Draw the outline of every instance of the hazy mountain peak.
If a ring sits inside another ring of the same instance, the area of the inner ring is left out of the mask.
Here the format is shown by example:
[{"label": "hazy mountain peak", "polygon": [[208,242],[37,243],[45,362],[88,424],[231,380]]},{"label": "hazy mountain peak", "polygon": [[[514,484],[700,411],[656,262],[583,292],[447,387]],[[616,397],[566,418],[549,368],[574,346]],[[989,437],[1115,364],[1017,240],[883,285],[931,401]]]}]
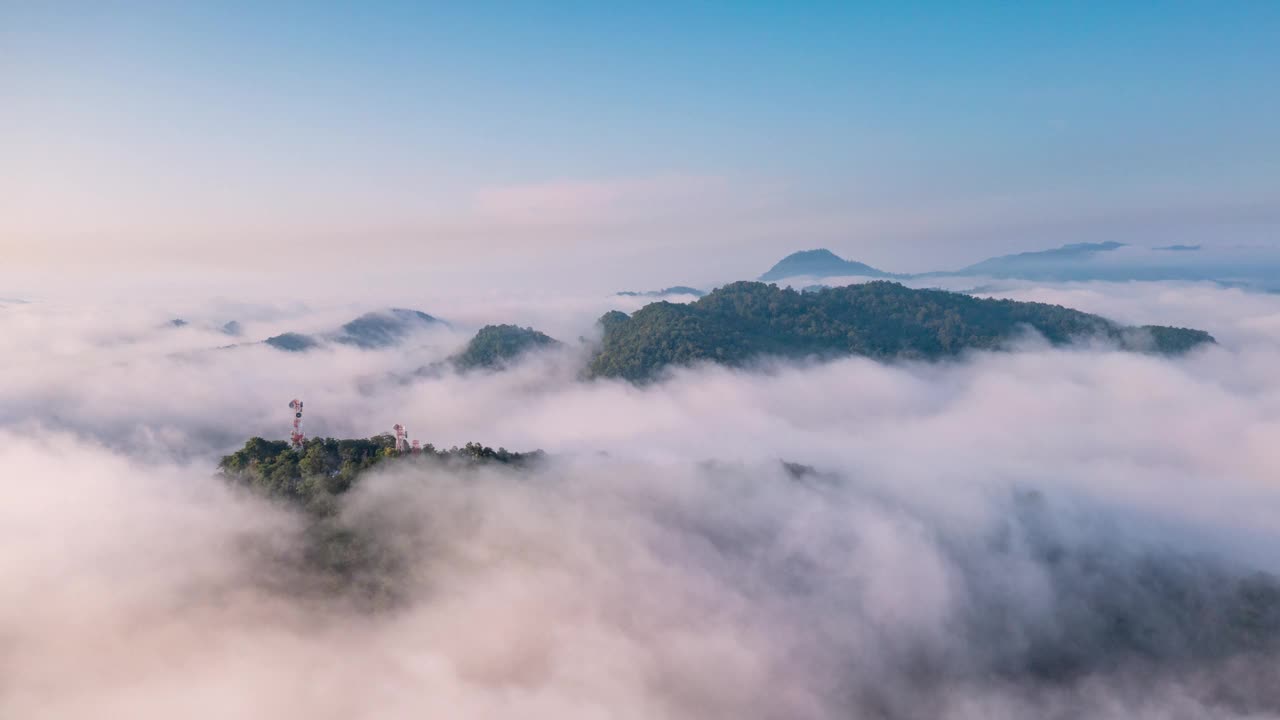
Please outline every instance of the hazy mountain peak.
[{"label": "hazy mountain peak", "polygon": [[845,260],[826,248],[820,248],[795,252],[785,257],[759,278],[762,281],[774,281],[796,276],[819,277],[853,276],[888,277],[891,274],[860,262]]},{"label": "hazy mountain peak", "polygon": [[363,348],[374,348],[392,345],[411,332],[442,323],[436,318],[421,311],[399,308],[390,308],[385,310],[369,312],[343,325],[340,332],[334,339],[337,342],[354,345]]},{"label": "hazy mountain peak", "polygon": [[394,345],[412,333],[437,326],[447,326],[446,322],[421,311],[401,308],[389,308],[384,310],[368,312],[344,324],[336,331],[317,337],[294,332],[288,332],[266,339],[266,343],[277,349],[294,352],[302,352],[319,346],[322,340],[368,349],[384,348]]}]

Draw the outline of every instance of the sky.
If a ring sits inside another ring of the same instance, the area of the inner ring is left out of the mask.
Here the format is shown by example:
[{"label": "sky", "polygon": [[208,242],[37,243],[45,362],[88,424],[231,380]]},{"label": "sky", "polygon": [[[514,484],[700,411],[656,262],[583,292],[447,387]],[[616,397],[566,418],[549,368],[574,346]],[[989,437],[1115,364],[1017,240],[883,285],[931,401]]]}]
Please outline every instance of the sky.
[{"label": "sky", "polygon": [[790,251],[825,246],[844,256],[902,272],[958,267],[994,254],[1080,242],[1275,244],[1280,213],[1280,6],[1272,2],[882,3],[647,3],[0,2],[0,256],[8,269],[215,269],[231,273],[395,268],[428,278],[497,283],[589,276],[624,286],[702,282],[713,276],[753,277]]}]

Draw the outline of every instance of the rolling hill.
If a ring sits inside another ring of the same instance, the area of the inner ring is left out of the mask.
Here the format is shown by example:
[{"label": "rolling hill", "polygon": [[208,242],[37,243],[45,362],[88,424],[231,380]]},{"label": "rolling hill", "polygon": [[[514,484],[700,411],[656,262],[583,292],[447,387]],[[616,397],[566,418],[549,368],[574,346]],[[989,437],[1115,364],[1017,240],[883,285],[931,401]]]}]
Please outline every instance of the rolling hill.
[{"label": "rolling hill", "polygon": [[1103,338],[1127,350],[1178,354],[1214,339],[1203,331],[1159,326],[1125,327],[1096,315],[1047,304],[988,299],[938,290],[917,290],[886,280],[804,293],[752,281],[729,284],[690,304],[653,302],[629,316],[616,310],[601,317],[602,345],[587,367],[587,376],[622,378],[641,382],[654,379],[667,367],[709,362],[737,366],[762,356],[795,357],[860,355],[881,359],[909,358],[936,359],[975,349],[998,349],[1030,329],[1054,344],[1065,344],[1077,339]]}]

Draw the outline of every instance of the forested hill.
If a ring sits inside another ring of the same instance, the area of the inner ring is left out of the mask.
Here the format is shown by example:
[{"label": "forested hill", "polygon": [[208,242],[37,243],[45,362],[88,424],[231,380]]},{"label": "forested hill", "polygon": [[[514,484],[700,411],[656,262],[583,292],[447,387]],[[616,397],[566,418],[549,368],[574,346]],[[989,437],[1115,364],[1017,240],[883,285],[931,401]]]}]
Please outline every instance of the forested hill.
[{"label": "forested hill", "polygon": [[397,543],[374,526],[351,521],[341,513],[343,496],[361,482],[369,468],[402,465],[406,468],[448,467],[455,473],[482,467],[524,467],[536,464],[545,455],[540,451],[516,453],[472,443],[440,451],[429,444],[414,452],[397,452],[394,437],[385,434],[366,439],[310,438],[299,451],[286,442],[253,437],[240,449],[222,458],[218,469],[225,480],[261,496],[299,510],[305,522],[300,555],[279,557],[279,576],[288,578],[294,593],[309,589],[327,596],[333,593],[354,593],[353,597],[378,607],[394,601],[404,574],[404,563],[397,550]]},{"label": "forested hill", "polygon": [[440,451],[429,443],[416,452],[396,452],[394,436],[384,434],[365,439],[309,438],[299,452],[287,442],[267,440],[260,437],[250,438],[242,448],[220,459],[219,469],[224,476],[270,497],[292,501],[313,509],[327,509],[327,500],[349,490],[363,471],[388,461],[443,462],[454,465],[497,464],[526,464],[544,456],[540,451],[522,453],[492,448],[476,443]]},{"label": "forested hill", "polygon": [[1082,338],[1106,338],[1129,350],[1175,354],[1214,340],[1206,331],[1159,326],[1125,327],[1095,315],[1049,304],[978,298],[940,290],[917,290],[887,280],[866,283],[803,293],[758,282],[737,282],[721,288],[690,304],[652,303],[629,316],[615,311],[601,317],[602,347],[587,367],[589,376],[650,380],[668,366],[710,361],[736,366],[763,355],[787,357],[861,355],[877,358],[942,358],[968,350],[997,348],[1030,327],[1056,345]]},{"label": "forested hill", "polygon": [[535,350],[559,346],[560,342],[541,332],[530,328],[513,325],[489,325],[481,329],[472,339],[462,351],[450,358],[458,370],[489,369],[498,369],[528,353]]}]

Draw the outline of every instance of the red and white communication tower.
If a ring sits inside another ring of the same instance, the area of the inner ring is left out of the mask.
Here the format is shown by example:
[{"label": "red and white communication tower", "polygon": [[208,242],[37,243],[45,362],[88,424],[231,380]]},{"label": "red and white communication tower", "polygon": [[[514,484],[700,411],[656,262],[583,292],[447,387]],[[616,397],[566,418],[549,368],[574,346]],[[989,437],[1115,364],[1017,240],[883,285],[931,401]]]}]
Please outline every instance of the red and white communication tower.
[{"label": "red and white communication tower", "polygon": [[407,438],[407,429],[402,425],[397,423],[393,427],[395,435],[395,450],[398,452],[408,452],[410,447]]},{"label": "red and white communication tower", "polygon": [[293,448],[298,449],[302,449],[305,438],[302,429],[302,418],[303,402],[297,399],[293,399],[289,404],[290,409],[294,410],[294,418],[292,422],[292,431],[290,436],[290,440]]}]

